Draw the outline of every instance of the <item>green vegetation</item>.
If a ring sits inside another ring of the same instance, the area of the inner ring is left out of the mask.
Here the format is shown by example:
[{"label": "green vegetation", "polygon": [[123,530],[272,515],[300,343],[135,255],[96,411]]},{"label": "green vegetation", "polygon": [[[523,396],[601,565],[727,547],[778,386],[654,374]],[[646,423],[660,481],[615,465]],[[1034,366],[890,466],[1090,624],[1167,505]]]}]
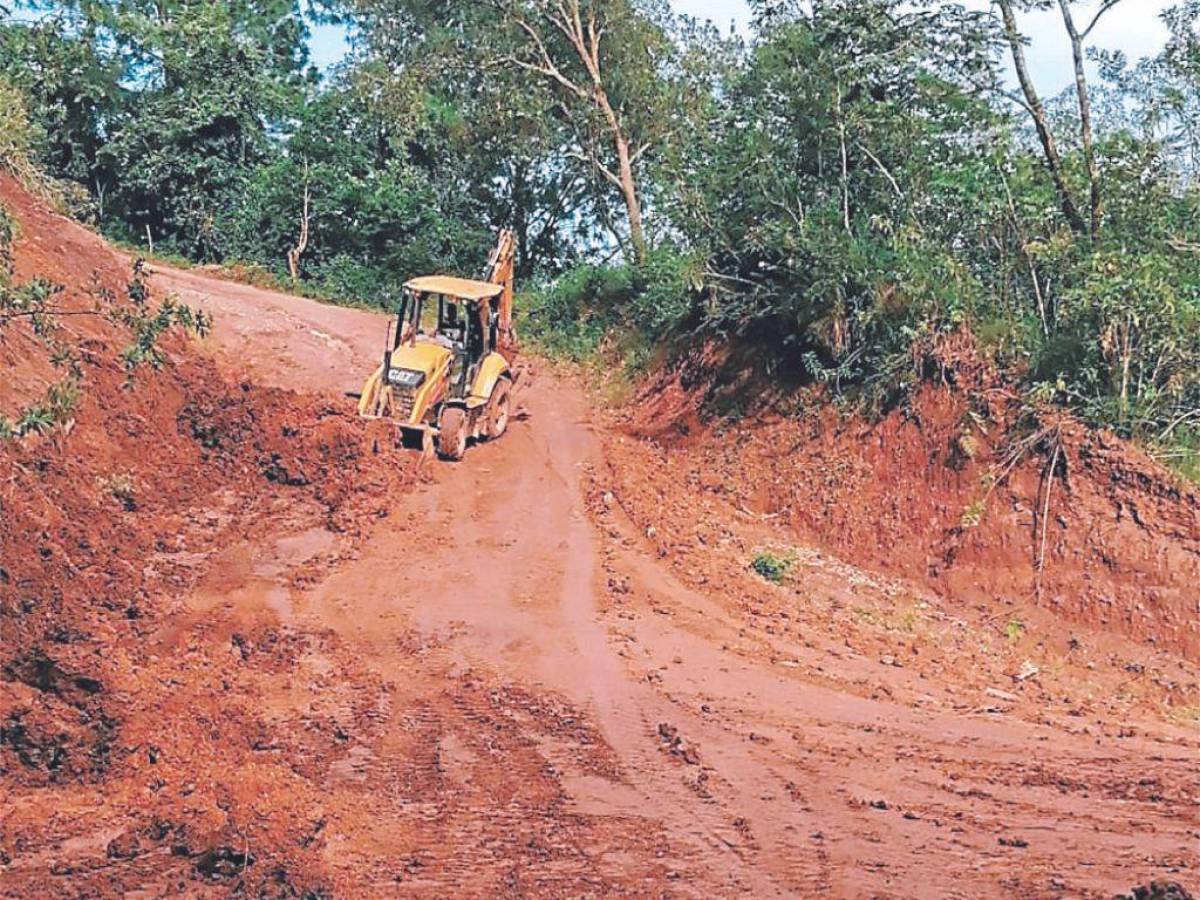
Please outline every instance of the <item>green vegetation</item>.
[{"label": "green vegetation", "polygon": [[1008,622],[1005,628],[1005,633],[1009,642],[1013,644],[1018,643],[1025,634],[1026,628],[1023,622],[1014,618]]},{"label": "green vegetation", "polygon": [[[1183,471],[1195,471],[1200,417],[1200,170],[1200,3],[1183,2],[1163,16],[1171,38],[1160,55],[1136,63],[1088,46],[1082,4],[1062,5],[1064,32],[1085,33],[1076,50],[1096,53],[1101,74],[1050,98],[1006,74],[1030,53],[1020,31],[1035,0],[999,0],[977,13],[952,3],[893,0],[754,0],[751,36],[727,36],[648,0],[324,0],[311,6],[292,0],[199,4],[175,0],[63,0],[36,5],[58,13],[32,22],[0,19],[0,73],[29,100],[28,123],[0,133],[56,176],[86,188],[91,213],[107,234],[197,261],[249,265],[301,291],[357,303],[388,304],[403,277],[426,269],[476,273],[498,226],[515,229],[525,335],[549,351],[580,360],[615,347],[644,363],[651,347],[714,336],[754,345],[768,363],[853,401],[883,408],[929,376],[954,380],[956,368],[981,356],[1035,404],[1054,403],[1146,443]],[[332,75],[312,70],[305,41],[314,16],[353,27],[356,52]],[[11,89],[0,89],[0,124],[15,115]],[[964,432],[964,458],[978,449]]]},{"label": "green vegetation", "polygon": [[26,170],[33,152],[34,140],[33,128],[29,120],[22,94],[6,81],[0,79],[0,167],[21,174]]},{"label": "green vegetation", "polygon": [[980,498],[969,505],[965,508],[960,520],[960,527],[964,529],[971,529],[979,526],[986,511],[986,498]]},{"label": "green vegetation", "polygon": [[104,288],[98,288],[95,308],[62,310],[54,303],[62,288],[41,278],[18,284],[13,277],[12,243],[16,235],[16,222],[4,204],[0,203],[0,339],[4,338],[6,330],[19,324],[28,329],[29,335],[43,345],[53,366],[63,375],[48,386],[42,397],[11,416],[0,414],[0,443],[32,434],[44,434],[71,424],[84,387],[84,367],[77,348],[62,328],[62,316],[97,316],[127,328],[133,340],[120,354],[129,373],[144,365],[158,369],[166,360],[157,342],[171,329],[202,336],[211,327],[209,318],[169,297],[156,305],[152,304],[141,261],[136,262],[124,298],[118,298]]},{"label": "green vegetation", "polygon": [[767,551],[758,554],[751,562],[751,568],[762,578],[775,584],[782,584],[788,575],[795,562],[794,556],[787,554],[778,554]]}]

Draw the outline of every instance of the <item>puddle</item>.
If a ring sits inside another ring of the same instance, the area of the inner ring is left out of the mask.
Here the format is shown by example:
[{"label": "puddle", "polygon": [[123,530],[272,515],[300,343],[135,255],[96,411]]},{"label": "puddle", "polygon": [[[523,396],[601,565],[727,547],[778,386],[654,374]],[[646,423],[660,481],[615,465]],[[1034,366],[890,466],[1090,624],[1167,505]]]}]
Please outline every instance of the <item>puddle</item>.
[{"label": "puddle", "polygon": [[271,550],[256,557],[251,566],[252,574],[266,578],[274,578],[332,548],[336,540],[336,535],[324,528],[316,527],[276,540]]}]

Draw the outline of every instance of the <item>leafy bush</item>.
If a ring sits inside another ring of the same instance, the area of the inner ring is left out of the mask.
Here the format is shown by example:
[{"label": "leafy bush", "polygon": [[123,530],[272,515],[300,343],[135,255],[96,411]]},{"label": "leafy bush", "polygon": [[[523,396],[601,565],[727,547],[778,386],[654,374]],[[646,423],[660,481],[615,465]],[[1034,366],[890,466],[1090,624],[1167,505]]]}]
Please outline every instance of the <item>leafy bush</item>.
[{"label": "leafy bush", "polygon": [[308,271],[310,287],[321,296],[389,310],[399,294],[400,283],[382,279],[376,266],[344,254],[340,254],[330,259],[311,266]]},{"label": "leafy bush", "polygon": [[[546,286],[521,296],[518,308],[523,317],[521,331],[550,353],[579,361],[596,352],[607,337],[616,337],[624,361],[635,366],[644,359],[648,346],[681,326],[695,312],[701,279],[696,259],[667,246],[651,251],[644,266],[583,264],[570,269]],[[640,340],[625,340],[623,334],[636,334]]]},{"label": "leafy bush", "polygon": [[[19,323],[28,328],[30,335],[43,344],[51,364],[66,374],[48,387],[43,397],[19,412],[15,419],[0,415],[0,440],[9,440],[31,434],[43,434],[72,421],[82,393],[83,371],[77,347],[63,338],[58,319],[63,310],[52,304],[62,287],[40,279],[13,286],[10,265],[0,265],[0,332]],[[167,359],[157,344],[164,334],[175,329],[191,334],[204,335],[210,327],[210,319],[203,313],[181,304],[169,296],[156,307],[152,305],[143,263],[138,259],[126,289],[127,297],[121,302],[106,289],[100,289],[95,309],[71,310],[71,314],[98,316],[123,326],[130,331],[133,340],[121,353],[121,359],[129,372],[145,364],[157,370]],[[11,234],[11,221],[0,204],[0,259],[5,259],[8,245],[6,235]]]},{"label": "leafy bush", "polygon": [[768,551],[758,554],[751,563],[751,568],[761,577],[775,584],[782,584],[795,562],[794,558],[789,555],[779,555]]},{"label": "leafy bush", "polygon": [[4,80],[0,78],[0,168],[5,168],[23,178],[29,174],[35,139],[35,130],[27,114],[24,99],[20,91]]},{"label": "leafy bush", "polygon": [[1200,266],[1186,256],[1146,247],[1135,253],[1123,248],[1096,252],[1085,261],[1078,282],[1063,293],[1061,345],[1070,346],[1069,365],[1051,373],[1067,387],[1062,399],[1075,403],[1087,417],[1128,434],[1163,431],[1179,416],[1197,408],[1200,396]]},{"label": "leafy bush", "polygon": [[143,260],[135,261],[132,277],[127,287],[129,305],[116,305],[111,309],[110,318],[126,326],[132,334],[134,340],[120,354],[126,369],[131,371],[143,365],[158,369],[165,363],[165,357],[158,344],[161,336],[173,328],[202,337],[210,331],[211,320],[205,313],[179,303],[173,296],[166,297],[155,310],[150,304],[150,293]]},{"label": "leafy bush", "polygon": [[8,285],[11,278],[13,262],[12,253],[12,246],[17,234],[17,223],[4,204],[0,202],[0,291]]},{"label": "leafy bush", "polygon": [[596,351],[605,336],[615,323],[619,312],[633,292],[632,270],[626,266],[614,267],[591,265],[581,265],[567,272],[547,287],[524,294],[518,299],[517,308],[521,318],[520,333],[551,353],[578,361]]}]

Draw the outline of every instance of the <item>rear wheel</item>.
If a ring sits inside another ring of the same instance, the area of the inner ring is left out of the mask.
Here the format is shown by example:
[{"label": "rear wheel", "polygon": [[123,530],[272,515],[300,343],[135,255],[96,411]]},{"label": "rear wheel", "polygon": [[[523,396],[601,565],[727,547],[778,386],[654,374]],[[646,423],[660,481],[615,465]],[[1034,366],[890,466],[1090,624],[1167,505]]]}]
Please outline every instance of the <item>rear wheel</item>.
[{"label": "rear wheel", "polygon": [[488,405],[486,425],[486,438],[495,439],[501,437],[506,430],[510,415],[510,383],[506,378],[497,382]]},{"label": "rear wheel", "polygon": [[445,407],[438,418],[437,452],[443,459],[459,461],[464,457],[467,441],[467,419],[466,412],[462,407]]}]

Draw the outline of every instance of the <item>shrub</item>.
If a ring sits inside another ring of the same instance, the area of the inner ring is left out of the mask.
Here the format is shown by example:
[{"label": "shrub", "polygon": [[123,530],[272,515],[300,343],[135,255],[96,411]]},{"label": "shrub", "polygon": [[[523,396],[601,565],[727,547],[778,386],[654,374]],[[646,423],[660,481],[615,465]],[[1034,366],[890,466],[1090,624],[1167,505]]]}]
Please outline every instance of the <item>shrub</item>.
[{"label": "shrub", "polygon": [[27,114],[23,96],[17,89],[4,80],[0,80],[0,168],[5,168],[22,178],[30,174],[30,160],[32,156],[35,139],[35,130]]},{"label": "shrub", "polygon": [[[52,305],[52,299],[62,291],[61,286],[42,280],[36,280],[13,286],[9,266],[0,266],[0,332],[14,324],[24,328],[43,345],[53,366],[65,373],[60,380],[50,385],[42,398],[17,413],[15,419],[0,416],[0,440],[9,440],[31,434],[42,434],[71,423],[81,396],[82,369],[77,347],[63,339],[59,324],[60,309]],[[153,308],[142,260],[137,260],[127,290],[127,302],[118,302],[112,291],[100,288],[95,309],[75,311],[79,314],[101,317],[130,329],[133,341],[119,354],[129,372],[145,364],[157,370],[167,359],[158,345],[161,337],[170,330],[201,336],[206,335],[211,323],[208,316],[169,297]],[[7,216],[0,215],[0,255],[4,253]]]},{"label": "shrub", "polygon": [[340,254],[326,261],[308,266],[308,292],[337,300],[389,309],[398,294],[398,287],[381,282],[379,268],[346,255]]},{"label": "shrub", "polygon": [[6,290],[11,277],[13,264],[12,251],[12,245],[17,233],[17,225],[5,205],[0,202],[0,291]]},{"label": "shrub", "polygon": [[761,577],[775,584],[781,584],[787,576],[794,563],[794,559],[789,555],[777,555],[771,552],[762,552],[755,557],[751,564],[751,568]]},{"label": "shrub", "polygon": [[626,361],[636,365],[650,343],[675,330],[690,317],[695,308],[701,280],[697,259],[666,246],[653,251],[643,266],[583,264],[567,271],[553,282],[522,296],[518,307],[522,314],[522,333],[550,353],[578,361],[595,353],[610,335],[616,332],[635,333],[640,340],[621,339],[615,342]]},{"label": "shrub", "polygon": [[568,271],[551,284],[522,296],[518,305],[521,316],[521,333],[550,353],[578,361],[595,352],[605,336],[617,321],[616,313],[630,297],[633,289],[631,270],[624,266],[614,267],[585,264]]}]

